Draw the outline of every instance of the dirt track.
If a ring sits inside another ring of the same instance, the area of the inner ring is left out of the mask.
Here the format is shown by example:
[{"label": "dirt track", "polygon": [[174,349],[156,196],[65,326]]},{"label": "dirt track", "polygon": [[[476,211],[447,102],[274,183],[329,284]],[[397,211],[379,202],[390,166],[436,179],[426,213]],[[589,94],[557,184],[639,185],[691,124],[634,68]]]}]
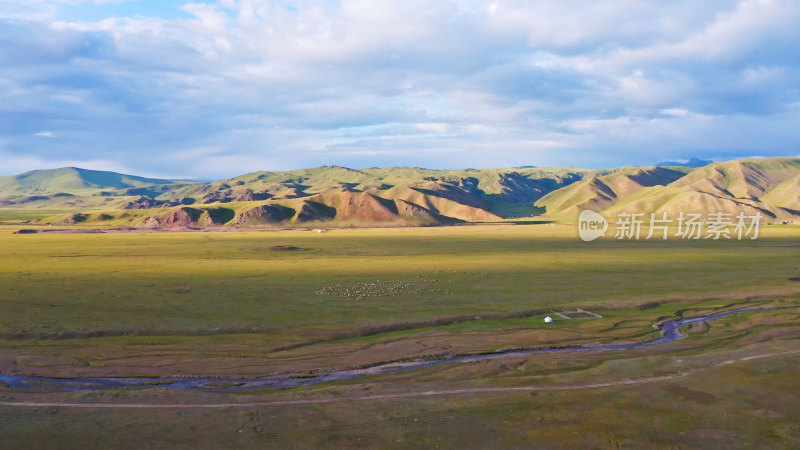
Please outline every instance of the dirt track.
[{"label": "dirt track", "polygon": [[453,395],[498,392],[525,391],[561,391],[578,390],[650,383],[675,379],[706,371],[735,363],[788,355],[800,353],[800,350],[762,354],[724,361],[700,368],[693,369],[668,375],[621,380],[599,383],[553,386],[535,386],[480,388],[457,389],[388,394],[381,394],[346,397],[307,399],[267,401],[263,402],[196,404],[174,404],[100,403],[89,404],[85,403],[32,402],[0,402],[0,407],[43,407],[124,409],[147,408],[193,409],[259,407],[270,406],[314,404],[329,403],[347,401],[356,401]]}]

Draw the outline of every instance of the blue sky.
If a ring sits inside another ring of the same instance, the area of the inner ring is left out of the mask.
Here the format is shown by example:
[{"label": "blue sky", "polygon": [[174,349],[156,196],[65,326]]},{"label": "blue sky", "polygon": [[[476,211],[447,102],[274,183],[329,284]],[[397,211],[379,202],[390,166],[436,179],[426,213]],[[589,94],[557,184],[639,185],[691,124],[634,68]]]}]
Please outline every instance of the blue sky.
[{"label": "blue sky", "polygon": [[149,0],[127,1],[112,1],[102,2],[63,2],[58,8],[57,16],[58,20],[76,22],[98,21],[111,17],[129,17],[133,16],[154,17],[170,20],[181,18],[188,18],[192,16],[186,13],[181,7],[188,2],[181,0]]},{"label": "blue sky", "polygon": [[491,1],[461,0],[305,0],[135,1],[113,0],[0,0],[0,175],[69,165],[157,176],[220,178],[257,170],[278,170],[334,164],[356,167],[407,165],[437,168],[504,167],[524,165],[602,167],[651,164],[668,159],[800,156],[800,0],[687,1],[585,0]]}]

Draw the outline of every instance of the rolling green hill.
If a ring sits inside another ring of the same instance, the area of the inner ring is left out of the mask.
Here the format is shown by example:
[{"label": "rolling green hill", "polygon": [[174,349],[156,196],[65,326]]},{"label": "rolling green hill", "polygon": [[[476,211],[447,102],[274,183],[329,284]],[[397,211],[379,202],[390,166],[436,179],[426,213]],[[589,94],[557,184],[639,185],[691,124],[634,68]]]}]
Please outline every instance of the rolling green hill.
[{"label": "rolling green hill", "polygon": [[340,225],[422,225],[501,220],[505,217],[535,214],[533,202],[552,191],[585,178],[610,172],[569,168],[544,168],[436,170],[409,167],[354,169],[335,166],[325,166],[317,168],[280,172],[255,172],[229,179],[206,183],[146,179],[113,173],[66,169],[33,172],[14,177],[6,177],[0,185],[0,205],[7,208],[61,211],[41,221],[59,225],[92,224],[102,217],[103,225],[163,228],[212,226],[250,226],[307,224],[332,221]]},{"label": "rolling green hill", "polygon": [[552,192],[536,202],[536,206],[544,208],[548,216],[555,217],[577,217],[583,209],[588,209],[598,211],[608,209],[646,187],[665,186],[683,177],[693,169],[682,167],[671,168],[663,167],[638,168],[632,167],[621,169],[610,174],[589,178]]},{"label": "rolling green hill", "polygon": [[71,167],[49,170],[37,170],[14,176],[0,177],[0,207],[24,209],[68,210],[84,208],[92,209],[101,208],[122,208],[133,197],[138,198],[143,195],[155,197],[171,190],[193,185],[199,183],[187,181],[155,179],[104,171],[97,171]]},{"label": "rolling green hill", "polygon": [[101,189],[115,189],[138,188],[154,186],[176,184],[174,180],[153,179],[104,171],[97,171],[71,167],[49,170],[35,170],[20,175],[7,177],[0,177],[0,191],[4,194],[14,193],[31,194],[51,194],[61,192]]},{"label": "rolling green hill", "polygon": [[659,213],[677,214],[682,211],[706,214],[718,212],[736,214],[740,212],[750,215],[759,212],[773,221],[796,221],[800,216],[800,190],[798,184],[800,173],[800,158],[768,158],[766,159],[746,159],[716,163],[698,169],[666,186],[643,189],[619,202],[605,212],[612,215],[622,211],[643,211]]},{"label": "rolling green hill", "polygon": [[760,159],[745,159],[715,163],[696,169],[681,167],[624,168],[607,175],[591,177],[553,192],[537,201],[536,206],[543,208],[547,216],[561,220],[575,221],[583,209],[591,209],[611,218],[622,212],[635,213],[639,212],[664,214],[674,218],[681,212],[706,215],[719,212],[735,215],[741,212],[750,215],[760,213],[770,222],[797,222],[800,218],[800,158],[764,158]]},{"label": "rolling green hill", "polygon": [[769,158],[720,162],[696,169],[685,167],[626,167],[615,169],[537,168],[438,170],[409,167],[354,169],[336,166],[280,172],[260,171],[210,183],[156,179],[72,168],[35,171],[12,177],[0,177],[0,217],[7,221],[18,210],[21,223],[157,228],[215,227],[310,226],[434,225],[467,222],[491,222],[512,218],[538,216],[559,221],[574,221],[582,209],[591,209],[610,216],[621,212],[744,212],[751,214],[758,210],[774,221],[797,221],[800,217],[800,158]]}]

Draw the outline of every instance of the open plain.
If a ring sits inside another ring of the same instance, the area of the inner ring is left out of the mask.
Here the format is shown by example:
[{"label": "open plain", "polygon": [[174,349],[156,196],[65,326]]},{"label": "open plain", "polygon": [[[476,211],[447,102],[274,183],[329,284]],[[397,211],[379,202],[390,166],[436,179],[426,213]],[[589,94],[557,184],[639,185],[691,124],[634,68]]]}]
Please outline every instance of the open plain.
[{"label": "open plain", "polygon": [[[653,341],[659,337],[658,322],[747,308],[800,306],[799,226],[765,226],[758,240],[579,241],[574,225],[510,224],[420,228],[354,229],[217,232],[150,232],[14,235],[7,225],[0,234],[1,278],[0,373],[68,379],[150,377],[147,385],[121,389],[64,390],[57,383],[37,382],[22,388],[0,388],[0,442],[6,448],[24,446],[25,437],[65,448],[88,438],[97,446],[134,447],[145,445],[265,446],[397,447],[492,443],[513,446],[658,446],[702,447],[709,444],[792,446],[800,443],[798,383],[795,374],[800,357],[800,311],[793,309],[752,311],[685,326],[683,340],[628,350],[511,355],[490,360],[436,365],[419,369],[291,387],[232,390],[242,378],[275,377],[311,378],[342,370],[365,370],[378,365],[520,349],[554,348]],[[215,377],[220,389],[178,389],[169,379]],[[602,315],[586,320],[563,320],[554,313],[581,309]]]}]

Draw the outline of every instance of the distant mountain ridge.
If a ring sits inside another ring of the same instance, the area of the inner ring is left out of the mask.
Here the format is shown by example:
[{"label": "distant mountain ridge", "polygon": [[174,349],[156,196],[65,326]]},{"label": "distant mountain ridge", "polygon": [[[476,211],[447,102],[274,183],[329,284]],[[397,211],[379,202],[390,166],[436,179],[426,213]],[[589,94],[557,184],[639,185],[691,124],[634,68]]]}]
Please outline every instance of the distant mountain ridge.
[{"label": "distant mountain ridge", "polygon": [[599,211],[607,209],[644,188],[656,186],[665,186],[685,176],[691,169],[685,168],[681,169],[660,167],[644,168],[633,167],[622,168],[612,173],[586,179],[549,193],[535,204],[545,209],[549,216],[577,216],[584,209]]},{"label": "distant mountain ridge", "polygon": [[423,225],[481,221],[495,221],[514,216],[530,216],[536,212],[534,202],[551,191],[579,180],[609,171],[568,168],[541,168],[438,170],[409,167],[354,169],[337,166],[324,166],[319,168],[279,172],[261,171],[209,183],[151,179],[114,173],[71,168],[31,172],[14,177],[0,177],[0,206],[9,208],[80,211],[78,216],[71,212],[45,221],[62,225],[94,222],[101,214],[107,224],[150,227],[231,226],[253,226],[334,221],[339,224],[366,225],[378,223],[408,225]]},{"label": "distant mountain ridge", "polygon": [[658,167],[677,167],[681,166],[684,167],[697,168],[705,166],[714,163],[710,160],[704,160],[692,157],[689,160],[684,162],[680,161],[666,161],[660,162],[655,165]]},{"label": "distant mountain ridge", "polygon": [[720,212],[734,214],[741,212],[751,215],[759,213],[774,221],[796,221],[800,215],[800,158],[767,158],[763,159],[745,159],[716,163],[694,170],[685,176],[661,188],[644,189],[605,211],[611,215],[623,210],[639,210],[658,213],[678,214],[680,211],[708,213]]},{"label": "distant mountain ridge", "polygon": [[677,216],[680,212],[708,214],[717,212],[735,214],[742,212],[749,215],[760,213],[769,221],[800,221],[800,158],[766,158],[762,159],[746,159],[714,163],[698,169],[685,169],[685,176],[679,168],[641,168],[623,169],[610,175],[591,178],[548,194],[536,203],[551,217],[574,219],[582,209],[591,209],[607,216],[614,216],[622,212],[645,212]]},{"label": "distant mountain ridge", "polygon": [[538,216],[558,220],[574,221],[582,209],[590,209],[609,215],[623,211],[674,212],[680,210],[699,212],[760,211],[775,221],[794,221],[800,218],[800,158],[768,158],[721,162],[695,169],[687,167],[626,167],[605,170],[527,167],[503,169],[434,170],[411,167],[355,169],[337,166],[279,172],[255,172],[224,180],[209,182],[156,179],[74,168],[34,171],[12,177],[0,177],[0,208],[64,212],[39,220],[43,224],[65,225],[100,223],[106,226],[157,228],[286,226],[320,224],[365,226],[380,225],[427,225],[500,221],[508,218]]},{"label": "distant mountain ridge", "polygon": [[72,167],[53,169],[54,170],[36,170],[9,177],[0,177],[0,192],[6,194],[10,192],[33,193],[53,193],[53,191],[62,191],[92,189],[123,189],[157,185],[174,184],[176,180],[169,180],[148,178],[111,172],[90,170]]}]

